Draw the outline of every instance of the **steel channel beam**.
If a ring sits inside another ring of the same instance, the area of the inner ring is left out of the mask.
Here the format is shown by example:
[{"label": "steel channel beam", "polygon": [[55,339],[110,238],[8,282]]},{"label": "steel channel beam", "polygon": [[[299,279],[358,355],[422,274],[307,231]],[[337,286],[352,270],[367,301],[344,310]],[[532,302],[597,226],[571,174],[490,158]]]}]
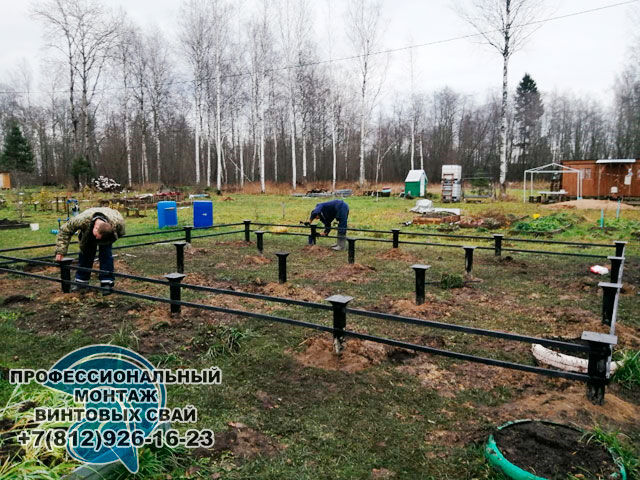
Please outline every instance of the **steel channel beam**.
[{"label": "steel channel beam", "polygon": [[[504,361],[444,350],[434,348],[345,330],[340,330],[344,335],[416,351],[484,364],[534,373],[543,375],[587,382],[589,379],[589,375],[547,369]],[[264,314],[207,305],[184,301],[176,301],[170,299],[116,289],[112,289],[112,292],[126,296],[186,307],[203,309],[282,323],[333,333],[337,333],[335,328],[327,326]],[[1,268],[0,270],[61,283],[60,279]],[[103,288],[87,284],[87,288],[99,290]],[[353,309],[346,309],[346,312],[353,312]]]}]

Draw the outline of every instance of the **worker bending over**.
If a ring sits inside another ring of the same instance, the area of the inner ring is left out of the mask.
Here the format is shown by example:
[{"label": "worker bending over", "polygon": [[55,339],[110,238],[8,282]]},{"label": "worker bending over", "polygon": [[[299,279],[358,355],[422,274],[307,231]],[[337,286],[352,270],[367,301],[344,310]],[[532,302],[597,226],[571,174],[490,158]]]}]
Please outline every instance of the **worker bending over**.
[{"label": "worker bending over", "polygon": [[[99,249],[99,261],[101,273],[98,274],[102,287],[113,287],[115,276],[113,275],[114,267],[112,251],[112,244],[119,238],[125,235],[125,228],[124,219],[117,210],[106,208],[91,208],[73,217],[61,227],[56,240],[56,261],[61,261],[67,252],[70,241],[76,231],[79,236],[79,266],[85,268],[92,268],[97,249]],[[80,284],[89,282],[91,272],[80,270],[76,270],[75,281]],[[72,291],[78,290],[78,285],[72,285]]]},{"label": "worker bending over", "polygon": [[331,232],[331,224],[334,220],[338,220],[338,236],[337,243],[330,248],[336,250],[344,250],[346,243],[346,235],[348,224],[349,207],[347,203],[342,200],[336,199],[328,202],[318,203],[312,211],[310,217],[310,223],[317,219],[325,225],[324,231],[319,235],[326,236]]}]

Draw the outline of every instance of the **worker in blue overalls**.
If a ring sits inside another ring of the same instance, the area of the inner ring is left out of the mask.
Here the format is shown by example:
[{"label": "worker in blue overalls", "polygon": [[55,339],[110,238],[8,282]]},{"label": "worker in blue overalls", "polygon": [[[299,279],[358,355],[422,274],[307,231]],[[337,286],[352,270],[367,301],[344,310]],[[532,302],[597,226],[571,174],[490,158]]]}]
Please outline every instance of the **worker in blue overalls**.
[{"label": "worker in blue overalls", "polygon": [[334,200],[322,203],[318,203],[312,211],[310,217],[310,223],[317,219],[323,223],[325,227],[324,232],[320,233],[321,236],[327,236],[331,230],[331,224],[334,220],[338,220],[338,236],[337,243],[330,248],[336,250],[344,250],[346,246],[346,237],[349,208],[348,204],[342,200]]}]

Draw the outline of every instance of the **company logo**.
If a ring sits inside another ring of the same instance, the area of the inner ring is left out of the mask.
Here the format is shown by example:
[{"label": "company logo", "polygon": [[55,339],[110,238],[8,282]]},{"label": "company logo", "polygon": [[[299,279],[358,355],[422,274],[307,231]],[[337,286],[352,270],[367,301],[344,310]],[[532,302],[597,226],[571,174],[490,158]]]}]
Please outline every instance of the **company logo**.
[{"label": "company logo", "polygon": [[26,429],[17,437],[20,445],[44,446],[48,449],[65,446],[70,456],[81,462],[100,465],[119,461],[132,473],[138,473],[138,448],[147,445],[193,448],[211,448],[215,442],[214,432],[209,429],[187,429],[184,433],[168,427],[169,423],[188,424],[198,422],[198,412],[194,406],[166,408],[166,384],[221,385],[222,374],[219,368],[193,369],[157,369],[142,356],[126,348],[112,345],[93,345],[78,349],[63,357],[49,370],[15,369],[9,370],[9,383],[27,385],[32,381],[44,386],[73,396],[75,402],[85,407],[61,408],[38,407],[34,409],[34,422],[38,425],[44,423],[74,422],[68,429],[60,427]]},{"label": "company logo", "polygon": [[[71,426],[67,435],[67,450],[72,457],[79,461],[94,464],[105,464],[120,460],[131,473],[138,472],[138,451],[135,444],[148,438],[160,422],[148,413],[164,409],[166,402],[166,389],[164,384],[152,381],[157,379],[154,366],[142,356],[126,348],[113,345],[93,345],[73,351],[59,360],[48,372],[77,372],[71,383],[51,382],[52,374],[45,386],[74,396],[76,400],[86,400],[85,411],[101,412],[94,420],[85,414],[84,418]],[[95,438],[107,438],[115,433],[115,441],[99,442]],[[133,442],[134,432],[138,432],[138,440]],[[89,372],[100,372],[89,379]]]}]

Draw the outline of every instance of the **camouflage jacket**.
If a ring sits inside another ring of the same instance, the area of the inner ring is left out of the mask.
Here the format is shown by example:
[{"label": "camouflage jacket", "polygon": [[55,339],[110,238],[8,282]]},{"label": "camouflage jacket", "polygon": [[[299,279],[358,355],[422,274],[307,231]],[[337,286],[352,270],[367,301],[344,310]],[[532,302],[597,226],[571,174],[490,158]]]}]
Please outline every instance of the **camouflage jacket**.
[{"label": "camouflage jacket", "polygon": [[[91,231],[92,230],[93,218],[95,214],[99,214],[105,217],[112,226],[116,240],[125,235],[125,226],[123,217],[118,211],[113,209],[104,207],[105,208],[90,208],[72,218],[60,228],[56,241],[56,255],[66,255],[71,238],[75,232],[79,232],[79,246],[81,251],[94,238]],[[96,243],[100,244],[99,239]]]}]

